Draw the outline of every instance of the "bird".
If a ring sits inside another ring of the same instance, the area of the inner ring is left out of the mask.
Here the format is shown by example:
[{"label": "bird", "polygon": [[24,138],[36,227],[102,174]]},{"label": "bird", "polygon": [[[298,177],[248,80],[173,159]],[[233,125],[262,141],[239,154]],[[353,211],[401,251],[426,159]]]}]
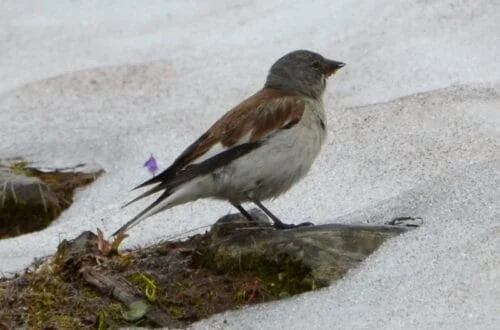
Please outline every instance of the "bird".
[{"label": "bird", "polygon": [[145,219],[160,212],[182,204],[205,198],[217,199],[229,202],[246,218],[251,221],[256,221],[243,207],[242,203],[253,203],[271,219],[275,229],[287,229],[310,224],[306,223],[296,225],[284,223],[262,204],[263,200],[273,199],[283,194],[307,174],[321,149],[326,137],[326,117],[322,98],[326,88],[327,79],[337,72],[346,63],[328,59],[317,53],[309,50],[295,50],[279,58],[270,68],[263,88],[228,111],[203,134],[180,154],[167,169],[133,189],[152,187],[128,203],[124,207],[146,197],[161,192],[157,199],[115,232],[113,236],[122,234]]}]

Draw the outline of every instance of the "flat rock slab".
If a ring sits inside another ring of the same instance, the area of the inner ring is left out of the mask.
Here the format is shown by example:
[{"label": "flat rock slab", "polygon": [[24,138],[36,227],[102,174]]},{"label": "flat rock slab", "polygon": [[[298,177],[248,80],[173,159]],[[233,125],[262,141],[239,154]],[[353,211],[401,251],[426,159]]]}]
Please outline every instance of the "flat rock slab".
[{"label": "flat rock slab", "polygon": [[[323,287],[342,277],[347,271],[361,262],[386,240],[411,229],[403,226],[340,225],[336,224],[304,227],[288,230],[275,230],[261,213],[251,210],[260,221],[250,222],[238,214],[224,216],[206,233],[193,236],[184,241],[165,241],[143,248],[118,252],[118,245],[123,236],[112,242],[105,240],[102,233],[84,232],[73,240],[61,242],[55,255],[14,280],[0,281],[0,300],[6,302],[0,310],[0,319],[6,319],[12,327],[23,325],[26,319],[33,326],[43,325],[60,328],[62,318],[66,327],[118,327],[130,325],[140,325],[150,327],[182,327],[213,314],[257,303],[272,301]],[[38,301],[47,296],[60,297],[47,305]],[[26,310],[34,312],[26,316]]]},{"label": "flat rock slab", "polygon": [[341,277],[351,268],[357,265],[373,252],[386,240],[407,231],[410,227],[389,225],[356,225],[334,224],[306,227],[302,227],[292,230],[276,230],[264,224],[258,227],[251,228],[245,227],[231,228],[232,223],[244,222],[244,219],[237,215],[222,218],[208,234],[213,238],[207,248],[213,256],[214,266],[230,272],[233,268],[245,269],[248,271],[252,271],[259,267],[259,263],[283,263],[285,258],[288,263],[297,263],[309,270],[310,281],[319,286],[324,286]]}]

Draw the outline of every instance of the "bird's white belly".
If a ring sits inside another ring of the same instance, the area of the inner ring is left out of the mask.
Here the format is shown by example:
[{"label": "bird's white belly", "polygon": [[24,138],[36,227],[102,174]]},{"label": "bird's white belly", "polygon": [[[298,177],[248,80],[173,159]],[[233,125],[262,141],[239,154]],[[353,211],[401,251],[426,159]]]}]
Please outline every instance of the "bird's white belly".
[{"label": "bird's white belly", "polygon": [[212,175],[212,181],[217,189],[214,197],[238,203],[249,201],[253,199],[260,200],[276,197],[285,192],[294,184],[306,175],[318,154],[324,141],[325,131],[317,116],[305,118],[295,126],[287,130],[283,130],[271,137],[262,145],[248,154],[238,159]]}]

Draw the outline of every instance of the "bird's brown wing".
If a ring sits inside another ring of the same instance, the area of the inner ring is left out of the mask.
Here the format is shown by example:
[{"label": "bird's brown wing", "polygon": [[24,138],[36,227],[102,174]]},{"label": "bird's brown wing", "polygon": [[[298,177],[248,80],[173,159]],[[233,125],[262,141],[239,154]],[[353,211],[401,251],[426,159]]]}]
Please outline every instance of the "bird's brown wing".
[{"label": "bird's brown wing", "polygon": [[171,166],[158,175],[136,187],[135,189],[157,183],[162,183],[138,198],[142,198],[163,189],[167,186],[174,186],[195,176],[208,173],[214,169],[225,165],[251,151],[266,139],[266,137],[282,129],[289,129],[300,120],[305,108],[305,102],[298,97],[273,89],[265,88],[244,101],[220,118],[214,125],[192,144],[173,162]]}]

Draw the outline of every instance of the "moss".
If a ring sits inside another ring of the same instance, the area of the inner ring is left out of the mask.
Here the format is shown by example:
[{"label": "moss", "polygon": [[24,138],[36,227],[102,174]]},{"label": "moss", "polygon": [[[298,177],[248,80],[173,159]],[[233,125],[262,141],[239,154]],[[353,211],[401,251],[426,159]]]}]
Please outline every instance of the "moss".
[{"label": "moss", "polygon": [[88,285],[84,285],[80,290],[80,293],[83,298],[93,298],[100,297],[101,295],[101,293],[93,287],[92,287]]},{"label": "moss", "polygon": [[169,314],[174,318],[180,320],[197,320],[209,314],[206,313],[203,303],[208,301],[203,301],[203,289],[198,287],[191,279],[184,279],[186,280],[158,287],[158,299],[157,303],[161,306],[164,306]]},{"label": "moss", "polygon": [[19,160],[21,161],[16,161],[11,164],[10,165],[10,169],[14,174],[24,176],[33,176],[33,172],[28,169],[28,162],[23,160]]},{"label": "moss", "polygon": [[[278,299],[285,294],[290,295],[298,294],[312,289],[311,283],[313,279],[311,275],[311,270],[300,261],[290,256],[282,254],[277,256],[277,260],[270,260],[257,253],[249,253],[241,257],[240,265],[239,269],[232,269],[232,274],[239,276],[250,273],[254,275],[261,280],[269,294]],[[245,268],[240,266],[245,264]]]},{"label": "moss", "polygon": [[134,257],[133,255],[129,253],[124,253],[126,254],[120,254],[119,257],[118,261],[115,266],[116,267],[121,269],[125,269],[130,266],[133,262],[134,261]]},{"label": "moss", "polygon": [[[314,279],[310,268],[304,265],[302,261],[292,256],[283,253],[277,254],[267,251],[265,255],[258,252],[260,250],[265,251],[265,247],[256,248],[252,251],[247,251],[238,256],[234,256],[233,247],[229,247],[227,250],[219,249],[215,252],[209,249],[197,253],[192,260],[192,266],[211,269],[220,273],[227,273],[234,279],[240,279],[249,275],[255,277],[261,282],[267,293],[276,299],[297,294],[315,289],[319,286]],[[242,294],[239,290],[236,299],[240,300]],[[241,292],[246,292],[248,288],[243,287]],[[265,256],[274,256],[273,260]]]},{"label": "moss", "polygon": [[123,319],[123,315],[125,308],[125,306],[121,303],[117,301],[113,301],[106,307],[104,311],[105,311],[109,319],[110,319],[115,323],[123,323],[124,317]]},{"label": "moss", "polygon": [[156,302],[157,298],[157,288],[156,281],[153,279],[148,275],[143,273],[139,273],[129,277],[129,279],[131,283],[139,286],[142,290],[148,301],[152,302]]},{"label": "moss", "polygon": [[28,312],[31,317],[28,321],[29,325],[35,327],[45,327],[49,325],[58,328],[67,328],[81,325],[78,319],[65,313],[61,313],[61,306],[64,306],[68,301],[68,297],[74,295],[74,292],[69,285],[63,282],[59,276],[52,276],[47,272],[44,274],[33,275],[32,282],[29,286],[29,290],[25,291],[24,301],[28,304]]},{"label": "moss", "polygon": [[9,301],[5,306],[0,307],[0,319],[7,319],[14,323],[15,327],[27,327],[31,329],[77,329],[88,327],[92,327],[97,324],[98,316],[98,311],[104,311],[106,315],[106,324],[123,324],[122,309],[121,303],[112,301],[91,287],[67,282],[60,276],[53,273],[47,266],[47,270],[22,275],[21,285],[14,282],[6,281],[0,286],[0,302]]},{"label": "moss", "polygon": [[119,302],[112,302],[105,308],[97,311],[96,316],[95,324],[95,328],[101,330],[118,328],[124,321],[123,315],[124,313],[124,309],[123,305]]}]

